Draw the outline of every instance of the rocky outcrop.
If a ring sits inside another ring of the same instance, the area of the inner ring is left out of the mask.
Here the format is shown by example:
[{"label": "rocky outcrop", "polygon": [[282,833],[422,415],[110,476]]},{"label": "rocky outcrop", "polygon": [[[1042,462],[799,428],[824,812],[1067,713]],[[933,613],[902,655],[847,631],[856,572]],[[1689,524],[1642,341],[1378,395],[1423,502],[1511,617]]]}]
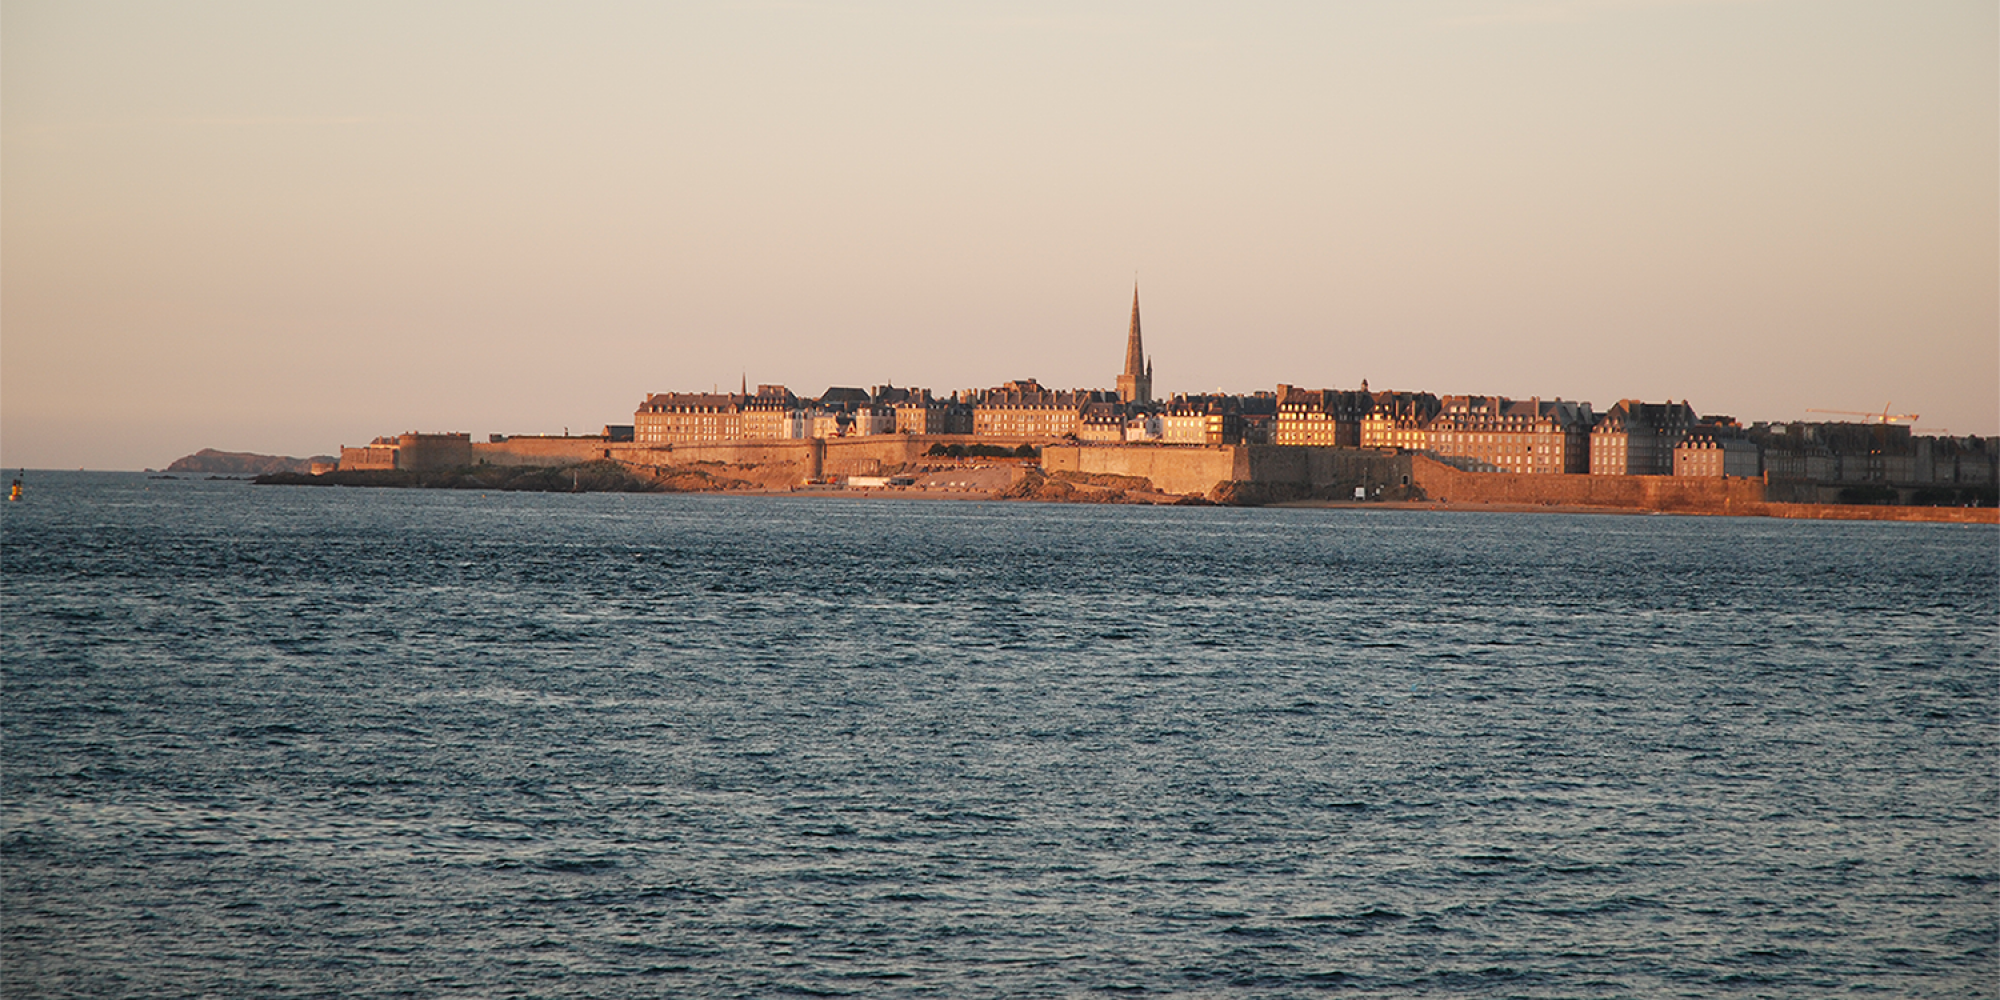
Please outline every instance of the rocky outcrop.
[{"label": "rocky outcrop", "polygon": [[1203,498],[1160,493],[1143,477],[1065,473],[1047,474],[1037,469],[1030,469],[1020,480],[993,494],[993,499],[1072,503],[1105,504],[1206,504]]},{"label": "rocky outcrop", "polygon": [[242,475],[259,475],[284,472],[308,473],[314,462],[333,464],[338,460],[331,456],[316,456],[309,458],[226,452],[210,449],[203,449],[197,453],[177,459],[169,465],[165,471],[175,473]]}]

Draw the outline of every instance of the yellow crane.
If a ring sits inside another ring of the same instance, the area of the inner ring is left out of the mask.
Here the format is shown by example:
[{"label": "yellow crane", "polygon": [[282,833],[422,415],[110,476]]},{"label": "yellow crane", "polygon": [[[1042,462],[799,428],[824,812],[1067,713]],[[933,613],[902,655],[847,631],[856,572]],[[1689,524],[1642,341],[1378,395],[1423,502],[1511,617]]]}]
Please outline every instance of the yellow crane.
[{"label": "yellow crane", "polygon": [[1913,424],[1921,417],[1917,414],[1893,414],[1889,412],[1892,404],[1886,403],[1881,413],[1808,408],[1805,412],[1864,417],[1870,422],[1886,425],[1905,422]]},{"label": "yellow crane", "polygon": [[[1866,422],[1876,426],[1888,426],[1906,423],[1913,425],[1920,419],[1920,414],[1891,414],[1889,410],[1892,404],[1886,404],[1881,413],[1869,412],[1829,410],[1809,408],[1805,412],[1862,417],[1867,418]],[[1912,436],[1951,437],[1951,430],[1944,428],[1922,427],[1910,427]]]}]

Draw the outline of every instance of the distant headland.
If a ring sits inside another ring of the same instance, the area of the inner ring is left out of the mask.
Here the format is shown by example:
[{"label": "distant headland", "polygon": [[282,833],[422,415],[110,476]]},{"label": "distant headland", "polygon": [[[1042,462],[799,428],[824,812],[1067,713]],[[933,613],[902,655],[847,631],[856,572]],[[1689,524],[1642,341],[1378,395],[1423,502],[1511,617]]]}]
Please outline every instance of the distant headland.
[{"label": "distant headland", "polygon": [[[1854,414],[1865,420],[1750,424],[1696,411],[1688,401],[1622,399],[1601,413],[1586,401],[1370,389],[1306,389],[1281,382],[1268,392],[1154,395],[1155,371],[1144,342],[1136,287],[1114,389],[1049,389],[1030,378],[946,394],[888,385],[832,388],[814,399],[770,383],[731,391],[647,394],[627,424],[608,424],[596,435],[519,435],[409,432],[339,449],[340,455],[262,471],[260,482],[482,489],[748,492],[861,491],[876,495],[968,495],[1085,502],[1192,503],[1396,503],[1822,516],[1896,517],[1887,508],[1991,510],[2000,505],[2000,439],[1916,433],[1914,414]],[[206,451],[181,462],[258,459]],[[1907,517],[1993,520],[1982,513]]]},{"label": "distant headland", "polygon": [[309,458],[300,458],[240,452],[226,452],[206,448],[193,454],[178,459],[168,465],[164,471],[171,473],[234,475],[257,475],[286,472],[308,474],[315,465],[324,466],[338,462],[333,456],[316,456]]}]

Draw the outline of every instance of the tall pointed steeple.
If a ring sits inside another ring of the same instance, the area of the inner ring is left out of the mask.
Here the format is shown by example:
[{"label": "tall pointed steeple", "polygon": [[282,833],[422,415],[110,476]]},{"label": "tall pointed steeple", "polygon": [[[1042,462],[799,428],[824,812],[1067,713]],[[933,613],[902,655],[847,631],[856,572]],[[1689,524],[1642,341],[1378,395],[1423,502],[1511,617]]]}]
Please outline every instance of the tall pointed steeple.
[{"label": "tall pointed steeple", "polygon": [[1117,379],[1117,390],[1121,401],[1128,403],[1145,403],[1151,401],[1151,366],[1143,347],[1138,289],[1135,281],[1134,293],[1126,353],[1124,371]]},{"label": "tall pointed steeple", "polygon": [[1142,340],[1140,307],[1138,289],[1135,283],[1129,330],[1124,373],[1129,376],[1137,376],[1143,374],[1144,362],[1144,354]]}]

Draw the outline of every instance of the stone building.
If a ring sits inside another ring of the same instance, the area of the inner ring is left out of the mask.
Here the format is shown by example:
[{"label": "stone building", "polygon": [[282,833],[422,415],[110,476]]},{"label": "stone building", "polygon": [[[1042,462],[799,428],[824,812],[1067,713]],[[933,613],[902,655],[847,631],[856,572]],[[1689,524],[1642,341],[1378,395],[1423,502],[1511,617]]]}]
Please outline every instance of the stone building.
[{"label": "stone building", "polygon": [[897,431],[897,412],[893,407],[873,403],[857,407],[851,411],[852,419],[850,434],[873,435],[891,434]]},{"label": "stone building", "polygon": [[740,439],[744,436],[742,417],[747,398],[742,394],[663,393],[649,395],[634,414],[634,441],[640,445],[649,446],[695,443],[716,443]]},{"label": "stone building", "polygon": [[800,400],[783,385],[758,385],[755,395],[745,395],[740,404],[739,433],[742,439],[788,439],[800,437],[800,424],[796,416]]},{"label": "stone building", "polygon": [[459,468],[471,465],[473,461],[470,434],[465,432],[429,433],[407,432],[394,438],[378,437],[365,447],[342,447],[338,469],[342,471],[370,470],[432,471]]},{"label": "stone building", "polygon": [[397,468],[397,443],[395,437],[379,436],[367,445],[355,447],[341,446],[337,468],[341,471],[383,471]]},{"label": "stone building", "polygon": [[1518,401],[1488,396],[1448,396],[1440,399],[1440,412],[1430,425],[1430,451],[1469,471],[1547,474],[1583,473],[1587,471],[1590,430],[1595,422],[1589,404],[1567,401]]},{"label": "stone building", "polygon": [[[1678,476],[1711,477],[1755,477],[1762,474],[1761,452],[1757,445],[1744,437],[1740,427],[1722,423],[1703,423],[1695,426],[1684,434],[1671,452],[1672,474]],[[1598,443],[1593,435],[1593,447]]]},{"label": "stone building", "polygon": [[1059,439],[1078,435],[1085,406],[1100,402],[1118,402],[1114,394],[1098,390],[1057,391],[1045,389],[1032,379],[1011,381],[998,388],[984,391],[973,406],[973,434],[980,436]]},{"label": "stone building", "polygon": [[1264,391],[1242,397],[1241,422],[1242,442],[1246,444],[1275,444],[1277,413],[1276,397],[1272,392]]},{"label": "stone building", "polygon": [[1912,450],[1912,433],[1908,426],[1833,422],[1799,423],[1754,426],[1750,433],[1764,448],[1766,466],[1772,480],[1802,480],[1831,483],[1878,483],[1890,481],[1892,463]]},{"label": "stone building", "polygon": [[1926,460],[1918,471],[1929,471],[1928,482],[1986,486],[2000,481],[2000,452],[1995,449],[1995,439],[1976,436],[1954,437],[1919,437],[1916,442],[1921,457]]},{"label": "stone building", "polygon": [[1361,423],[1372,407],[1367,391],[1307,390],[1280,384],[1276,396],[1276,417],[1273,442],[1278,445],[1309,445],[1353,448],[1361,445]]},{"label": "stone building", "polygon": [[1822,422],[1820,423],[1757,424],[1745,435],[1762,448],[1764,467],[1772,481],[1862,484],[1872,483],[1914,486],[1941,485],[1985,486],[2000,480],[2000,462],[1996,462],[1994,439],[1977,437],[1915,436],[1907,425]]},{"label": "stone building", "polygon": [[1592,429],[1589,441],[1590,473],[1601,475],[1676,475],[1675,449],[1696,424],[1696,415],[1687,402],[1646,403],[1624,398],[1603,414]]},{"label": "stone building", "polygon": [[1384,391],[1370,394],[1369,409],[1360,424],[1360,447],[1390,447],[1414,451],[1428,450],[1429,446],[1429,427],[1441,409],[1439,398],[1430,393]]},{"label": "stone building", "polygon": [[869,390],[849,387],[832,387],[825,392],[810,411],[805,422],[809,428],[806,437],[829,438],[893,433],[896,429],[896,410],[877,399],[882,387]]},{"label": "stone building", "polygon": [[783,385],[759,385],[755,394],[671,393],[649,395],[634,416],[634,441],[644,446],[716,443],[735,440],[773,440],[840,437],[896,433],[931,434],[970,433],[971,409],[955,401],[934,399],[927,390],[904,390],[886,386],[869,389],[832,387],[816,400],[797,397]]},{"label": "stone building", "polygon": [[894,432],[917,435],[971,434],[972,430],[971,408],[953,399],[935,398],[928,389],[899,389],[888,385],[873,389],[876,404],[890,407],[894,415]]},{"label": "stone building", "polygon": [[1131,414],[1125,421],[1124,440],[1129,443],[1158,442],[1162,440],[1164,435],[1164,427],[1159,413],[1149,410],[1144,410]]},{"label": "stone building", "polygon": [[1240,397],[1224,395],[1175,395],[1159,415],[1162,442],[1173,444],[1219,445],[1243,443],[1243,409]]},{"label": "stone building", "polygon": [[1127,415],[1125,406],[1112,402],[1095,402],[1085,406],[1079,420],[1077,435],[1078,440],[1091,443],[1122,443],[1128,440]]}]

